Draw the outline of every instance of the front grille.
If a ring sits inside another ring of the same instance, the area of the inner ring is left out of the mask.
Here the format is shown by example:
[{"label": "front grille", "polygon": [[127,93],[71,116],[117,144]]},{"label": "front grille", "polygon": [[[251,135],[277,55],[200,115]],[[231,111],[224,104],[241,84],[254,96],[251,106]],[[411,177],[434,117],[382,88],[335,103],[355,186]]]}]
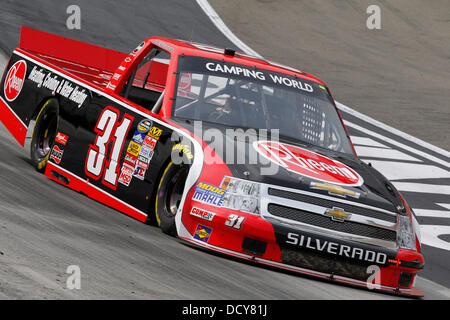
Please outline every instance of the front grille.
[{"label": "front grille", "polygon": [[343,258],[333,256],[333,257],[328,256],[314,252],[309,252],[305,250],[298,251],[285,248],[282,251],[281,258],[284,263],[299,267],[324,273],[337,275],[364,281],[366,281],[369,275],[367,273],[367,267],[371,264],[360,261],[353,261]]},{"label": "front grille", "polygon": [[349,221],[342,222],[334,221],[328,217],[318,214],[298,209],[283,206],[271,203],[268,206],[268,212],[274,216],[299,222],[310,225],[345,233],[383,240],[390,241],[396,241],[396,233],[395,231]]},{"label": "front grille", "polygon": [[327,208],[338,207],[348,212],[364,216],[378,219],[389,222],[396,223],[398,218],[394,215],[393,215],[353,205],[341,202],[337,202],[330,200],[317,197],[313,197],[302,194],[271,188],[268,189],[268,194],[271,195],[288,199],[302,202],[320,206]]}]

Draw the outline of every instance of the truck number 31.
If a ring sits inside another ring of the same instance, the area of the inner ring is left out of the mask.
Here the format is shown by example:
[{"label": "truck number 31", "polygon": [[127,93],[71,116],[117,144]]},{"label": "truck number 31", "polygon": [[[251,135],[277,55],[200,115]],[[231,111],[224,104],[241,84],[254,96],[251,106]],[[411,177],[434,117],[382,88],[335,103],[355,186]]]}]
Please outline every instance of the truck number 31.
[{"label": "truck number 31", "polygon": [[[86,159],[85,168],[86,175],[97,181],[102,176],[102,183],[107,186],[115,190],[119,173],[119,164],[120,158],[127,134],[134,117],[127,114],[124,115],[121,122],[119,123],[120,111],[108,105],[102,112],[93,131],[97,134],[94,144],[90,144]],[[112,145],[108,150],[110,144]]]}]

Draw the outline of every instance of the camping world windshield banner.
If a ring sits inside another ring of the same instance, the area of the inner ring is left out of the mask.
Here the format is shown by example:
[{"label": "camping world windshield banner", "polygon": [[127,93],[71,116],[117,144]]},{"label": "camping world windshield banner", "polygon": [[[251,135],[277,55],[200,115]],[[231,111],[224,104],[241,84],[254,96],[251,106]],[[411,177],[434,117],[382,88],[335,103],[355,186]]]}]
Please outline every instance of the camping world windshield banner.
[{"label": "camping world windshield banner", "polygon": [[223,60],[217,60],[200,57],[190,56],[180,56],[178,71],[211,75],[227,78],[256,82],[269,87],[281,87],[285,89],[297,90],[301,93],[317,98],[331,102],[332,101],[325,86],[315,82],[302,78],[258,68],[252,66],[248,66],[227,62]]}]

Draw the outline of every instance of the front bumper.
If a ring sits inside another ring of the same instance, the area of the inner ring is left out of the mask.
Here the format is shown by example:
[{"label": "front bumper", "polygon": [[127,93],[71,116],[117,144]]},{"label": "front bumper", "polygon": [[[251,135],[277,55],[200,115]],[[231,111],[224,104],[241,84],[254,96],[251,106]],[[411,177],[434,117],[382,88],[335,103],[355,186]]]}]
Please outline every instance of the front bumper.
[{"label": "front bumper", "polygon": [[[424,267],[424,261],[422,255],[416,251],[393,248],[388,248],[339,238],[303,229],[298,226],[293,227],[274,221],[263,219],[259,216],[210,206],[201,204],[209,212],[215,212],[213,219],[209,220],[190,214],[192,208],[187,202],[182,219],[182,223],[179,229],[179,238],[191,244],[210,250],[260,264],[349,285],[361,287],[372,290],[417,297],[425,295],[413,286],[416,273]],[[227,226],[226,222],[230,214],[237,214],[246,218],[239,230]],[[194,202],[195,206],[200,207],[199,203]]]}]

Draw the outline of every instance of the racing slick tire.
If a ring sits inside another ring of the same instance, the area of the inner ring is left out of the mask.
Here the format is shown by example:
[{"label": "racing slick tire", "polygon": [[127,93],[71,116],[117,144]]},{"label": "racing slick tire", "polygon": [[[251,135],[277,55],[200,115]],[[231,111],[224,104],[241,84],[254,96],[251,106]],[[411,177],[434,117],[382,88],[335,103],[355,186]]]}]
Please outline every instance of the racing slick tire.
[{"label": "racing slick tire", "polygon": [[183,193],[188,171],[188,166],[181,164],[175,164],[171,161],[170,161],[163,172],[158,187],[155,202],[155,216],[157,224],[164,233],[176,237],[177,233],[175,223],[175,217],[179,207]]},{"label": "racing slick tire", "polygon": [[56,99],[48,99],[43,105],[36,118],[31,140],[30,153],[32,163],[36,170],[42,173],[44,172],[51,152],[58,129],[59,115],[59,105]]}]

